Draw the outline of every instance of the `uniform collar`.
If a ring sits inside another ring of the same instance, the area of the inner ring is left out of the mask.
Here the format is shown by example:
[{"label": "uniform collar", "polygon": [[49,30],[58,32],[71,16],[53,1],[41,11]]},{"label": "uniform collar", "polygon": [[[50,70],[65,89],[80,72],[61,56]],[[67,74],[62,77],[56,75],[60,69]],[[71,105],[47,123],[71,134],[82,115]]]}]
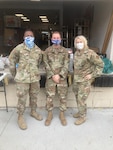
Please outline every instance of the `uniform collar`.
[{"label": "uniform collar", "polygon": [[84,53],[88,53],[88,49],[84,49],[82,50],[78,50],[76,51],[76,55],[80,56],[81,55]]},{"label": "uniform collar", "polygon": [[31,51],[35,49],[36,45],[33,45],[35,46],[31,49],[28,48],[25,44],[26,43],[23,43],[24,47],[24,49],[29,50],[27,51]]},{"label": "uniform collar", "polygon": [[52,46],[52,52],[62,52],[62,48],[61,47],[63,46],[59,45],[58,47],[55,47],[53,44]]}]

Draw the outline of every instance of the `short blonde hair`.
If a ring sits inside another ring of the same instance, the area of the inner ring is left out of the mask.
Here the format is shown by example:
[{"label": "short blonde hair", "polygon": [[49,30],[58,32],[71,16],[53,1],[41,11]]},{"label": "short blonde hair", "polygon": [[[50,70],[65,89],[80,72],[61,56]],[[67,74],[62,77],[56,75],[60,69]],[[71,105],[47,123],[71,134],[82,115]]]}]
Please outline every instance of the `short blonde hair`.
[{"label": "short blonde hair", "polygon": [[84,47],[85,49],[88,48],[88,42],[85,36],[82,35],[76,36],[74,40],[74,44],[76,48],[76,43],[77,39],[79,39],[84,43]]}]

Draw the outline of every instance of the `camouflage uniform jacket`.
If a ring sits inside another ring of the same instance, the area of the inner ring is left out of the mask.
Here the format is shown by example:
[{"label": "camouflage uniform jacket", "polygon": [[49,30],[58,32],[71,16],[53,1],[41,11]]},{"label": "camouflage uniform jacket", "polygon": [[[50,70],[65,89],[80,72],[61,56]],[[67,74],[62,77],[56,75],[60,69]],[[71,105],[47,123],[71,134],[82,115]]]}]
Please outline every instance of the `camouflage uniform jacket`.
[{"label": "camouflage uniform jacket", "polygon": [[48,79],[52,77],[53,75],[58,74],[63,78],[61,79],[66,79],[68,71],[68,61],[69,63],[68,53],[66,49],[65,48],[61,46],[59,48],[55,48],[53,45],[51,46],[45,50],[44,55],[44,60],[46,69],[47,77]]},{"label": "camouflage uniform jacket", "polygon": [[[11,74],[15,77],[15,81],[17,82],[26,83],[30,83],[35,82],[40,80],[39,65],[42,59],[42,54],[40,49],[36,44],[33,49],[29,50],[23,42],[22,44],[20,44],[14,48],[10,54],[9,58],[10,64],[10,70]],[[18,64],[18,66],[16,69],[16,64]]]},{"label": "camouflage uniform jacket", "polygon": [[81,82],[85,81],[85,76],[89,74],[93,75],[92,76],[92,80],[96,77],[100,76],[102,73],[104,64],[102,60],[99,55],[96,54],[93,50],[87,49],[83,51],[76,51],[74,55],[74,81],[77,82]]}]

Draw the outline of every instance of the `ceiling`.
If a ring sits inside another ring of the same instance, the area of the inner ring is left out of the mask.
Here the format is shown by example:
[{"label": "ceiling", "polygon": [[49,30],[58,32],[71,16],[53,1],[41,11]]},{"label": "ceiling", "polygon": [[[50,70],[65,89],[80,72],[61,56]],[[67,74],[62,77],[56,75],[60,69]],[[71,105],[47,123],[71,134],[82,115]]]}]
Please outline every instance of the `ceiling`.
[{"label": "ceiling", "polygon": [[0,10],[1,15],[2,14],[5,14],[7,17],[7,15],[11,15],[15,16],[15,14],[20,13],[21,13],[25,16],[30,19],[30,23],[35,24],[40,24],[42,23],[40,18],[38,17],[41,15],[46,15],[49,21],[49,23],[54,24],[58,23],[59,19],[59,12],[58,10],[54,10],[50,11],[52,10],[48,10],[40,9],[42,10],[27,9],[28,10],[24,9],[3,9],[5,10]]},{"label": "ceiling", "polygon": [[27,3],[27,5],[25,1],[21,3],[10,3],[10,5],[6,7],[6,6],[1,8],[0,10],[0,14],[3,15],[15,15],[15,13],[21,13],[25,15],[23,16],[27,16],[30,19],[31,23],[39,23],[40,25],[41,21],[39,17],[41,15],[46,15],[48,18],[50,22],[50,23],[54,23],[59,20],[56,19],[58,19],[59,13],[58,9],[56,10],[57,9],[50,10],[52,9],[43,8],[43,4],[41,4],[42,6],[40,9],[38,6],[37,10],[34,6],[35,5],[36,7],[37,3],[36,5],[31,3]]},{"label": "ceiling", "polygon": [[[52,25],[52,30],[57,30],[58,29],[60,31],[67,29],[67,28],[64,27],[68,27],[68,29],[70,29],[70,31],[73,29],[73,26],[72,25],[74,25],[74,19],[84,17],[85,18],[85,12],[89,6],[93,6],[96,2],[98,6],[98,3],[103,3],[105,0],[42,0],[40,2],[32,1],[29,0],[0,0],[0,23],[1,23],[1,20],[3,20],[4,19],[4,16],[14,16],[16,13],[21,13],[25,16],[30,19],[30,22],[22,22],[22,26],[25,29],[26,27],[29,27],[33,29],[36,31],[35,33],[36,33],[37,39],[39,39],[40,35],[42,39],[42,34],[39,33],[42,33],[42,31],[50,31],[50,29]],[[42,23],[39,17],[40,15],[46,15],[49,21],[49,24],[48,23]],[[21,41],[21,39],[23,39],[23,31],[21,31],[22,28],[19,28],[17,32],[19,32],[19,34],[17,34],[19,37],[18,37],[18,41]],[[47,45],[47,40],[45,40]],[[106,0],[108,2],[109,0]],[[31,27],[31,24],[32,24],[32,27]],[[58,28],[57,27],[58,26]]]},{"label": "ceiling", "polygon": [[[21,13],[25,16],[30,19],[30,24],[35,24],[42,25],[41,19],[38,17],[41,15],[46,15],[49,21],[49,24],[58,25],[59,23],[59,9],[61,9],[61,7],[62,3],[60,2],[47,2],[49,3],[45,2],[25,2],[28,0],[22,0],[24,1],[19,0],[21,1],[15,2],[16,1],[6,3],[8,2],[5,1],[1,2],[0,0],[0,16],[2,16],[13,15],[13,16],[17,13]],[[54,4],[54,8],[53,6]],[[26,21],[25,23],[27,23]],[[46,22],[45,24],[47,24]]]},{"label": "ceiling", "polygon": [[0,16],[11,15],[15,15],[15,13],[23,13],[24,15],[25,16],[30,19],[30,24],[35,24],[42,25],[42,23],[39,17],[41,15],[46,15],[48,19],[50,24],[57,25],[59,25],[61,22],[61,18],[63,21],[66,20],[65,24],[67,25],[71,22],[70,21],[69,19],[72,17],[81,17],[84,10],[84,8],[86,8],[91,4],[95,2],[102,2],[106,0],[94,0],[96,1],[90,0],[56,0],[41,0],[40,2],[35,0],[34,1],[26,0],[0,0]]}]

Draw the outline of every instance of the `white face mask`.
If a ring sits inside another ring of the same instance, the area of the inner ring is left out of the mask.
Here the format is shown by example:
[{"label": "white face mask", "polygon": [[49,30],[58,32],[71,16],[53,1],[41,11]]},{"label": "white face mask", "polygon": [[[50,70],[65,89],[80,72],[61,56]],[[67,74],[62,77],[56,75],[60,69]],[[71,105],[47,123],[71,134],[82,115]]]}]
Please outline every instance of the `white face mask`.
[{"label": "white face mask", "polygon": [[83,43],[79,42],[81,43],[76,43],[76,47],[78,50],[82,50],[84,47],[84,43]]}]

